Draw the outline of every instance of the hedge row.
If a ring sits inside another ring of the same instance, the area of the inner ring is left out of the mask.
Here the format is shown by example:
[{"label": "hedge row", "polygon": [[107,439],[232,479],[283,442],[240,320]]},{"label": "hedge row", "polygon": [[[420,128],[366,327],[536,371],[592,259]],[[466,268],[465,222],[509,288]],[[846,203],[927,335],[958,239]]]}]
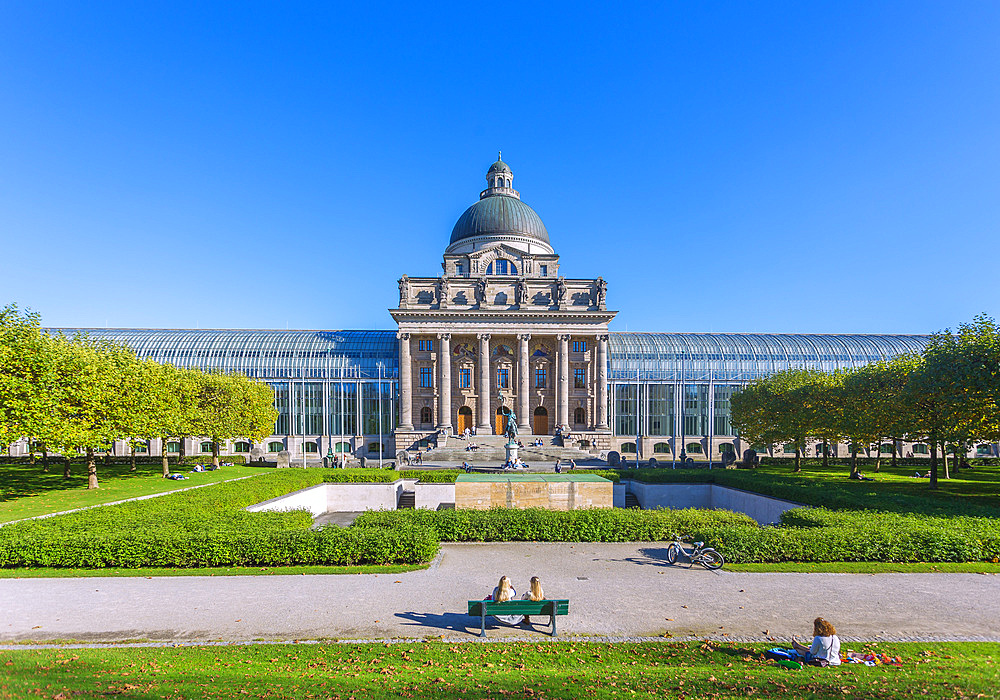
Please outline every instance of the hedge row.
[{"label": "hedge row", "polygon": [[178,567],[313,564],[409,563],[431,559],[439,547],[432,531],[401,527],[391,531],[380,528],[327,528],[311,531],[312,519],[307,511],[248,513],[243,507],[322,482],[322,470],[280,470],[241,480],[147,500],[102,507],[56,517],[13,524],[0,528],[0,567]]},{"label": "hedge row", "polygon": [[[910,466],[928,468],[930,464],[930,456],[926,455],[922,457],[897,457],[896,466]],[[788,467],[794,460],[794,455],[790,454],[780,457],[760,456],[760,464],[766,466],[777,466]],[[977,457],[964,459],[970,466],[997,466],[1000,461],[995,457]],[[835,466],[850,468],[852,463],[851,458],[847,457],[830,457],[827,464],[831,467]],[[824,466],[822,457],[810,457],[801,459],[802,466]],[[876,457],[864,457],[860,453],[857,459],[858,466],[875,467]],[[883,455],[878,460],[881,466],[890,466],[892,462],[891,455]],[[953,464],[953,455],[949,454],[949,465]],[[941,456],[939,452],[939,461]]]},{"label": "hedge row", "polygon": [[[399,479],[415,479],[425,483],[454,483],[457,477],[465,473],[459,469],[433,469],[423,470],[411,469],[398,471],[392,470],[362,468],[360,469],[335,469],[324,472],[323,481],[330,483],[386,483],[395,481]],[[574,474],[596,474],[618,484],[622,475],[616,470],[587,470],[577,469],[570,472]]]}]

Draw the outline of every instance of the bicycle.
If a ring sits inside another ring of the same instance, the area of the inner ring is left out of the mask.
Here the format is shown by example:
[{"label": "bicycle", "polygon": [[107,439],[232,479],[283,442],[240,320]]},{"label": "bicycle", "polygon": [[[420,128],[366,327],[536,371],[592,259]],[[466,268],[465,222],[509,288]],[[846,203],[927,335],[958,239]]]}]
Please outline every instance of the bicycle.
[{"label": "bicycle", "polygon": [[668,547],[666,556],[669,564],[674,565],[682,554],[688,558],[689,567],[698,564],[709,570],[716,570],[721,568],[725,562],[723,555],[713,548],[704,546],[704,542],[692,542],[693,550],[689,553],[685,550],[684,539],[676,536]]}]

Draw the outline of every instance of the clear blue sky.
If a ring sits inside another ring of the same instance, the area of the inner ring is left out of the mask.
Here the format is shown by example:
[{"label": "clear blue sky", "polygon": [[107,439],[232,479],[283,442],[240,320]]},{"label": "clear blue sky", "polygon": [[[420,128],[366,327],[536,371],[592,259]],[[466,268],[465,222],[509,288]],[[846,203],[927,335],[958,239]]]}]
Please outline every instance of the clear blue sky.
[{"label": "clear blue sky", "polygon": [[172,2],[7,2],[0,5],[0,301],[39,310],[46,325],[133,327],[390,328],[398,276],[436,275],[455,219],[478,198],[487,168],[501,147],[524,200],[541,214],[568,277],[605,276],[616,330],[786,332],[929,332],[1000,309],[1000,2],[572,3],[345,4]]}]

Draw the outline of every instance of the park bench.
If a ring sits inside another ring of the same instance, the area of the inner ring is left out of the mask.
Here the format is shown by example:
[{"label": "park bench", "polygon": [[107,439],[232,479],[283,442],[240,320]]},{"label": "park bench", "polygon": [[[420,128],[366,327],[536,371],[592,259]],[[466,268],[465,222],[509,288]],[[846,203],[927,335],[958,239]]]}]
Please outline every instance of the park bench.
[{"label": "park bench", "polygon": [[504,602],[497,602],[486,600],[469,600],[468,605],[468,615],[481,618],[481,637],[486,637],[486,616],[491,615],[524,615],[529,616],[550,615],[552,625],[551,636],[557,636],[556,623],[556,615],[568,615],[569,609],[569,600],[543,600],[539,601],[521,600],[512,600]]}]

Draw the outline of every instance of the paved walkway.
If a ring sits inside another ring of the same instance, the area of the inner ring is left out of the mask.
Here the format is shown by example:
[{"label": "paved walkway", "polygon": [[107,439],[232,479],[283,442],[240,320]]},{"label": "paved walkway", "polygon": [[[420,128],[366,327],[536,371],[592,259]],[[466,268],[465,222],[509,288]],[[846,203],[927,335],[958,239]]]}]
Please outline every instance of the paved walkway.
[{"label": "paved walkway", "polygon": [[[450,639],[475,639],[479,620],[466,616],[467,600],[488,595],[501,574],[510,575],[520,593],[532,574],[541,577],[547,596],[571,599],[571,614],[559,622],[560,635],[633,638],[663,635],[748,641],[809,635],[813,618],[821,614],[835,624],[844,639],[1000,641],[1000,576],[971,574],[758,574],[710,571],[666,565],[663,546],[655,543],[580,544],[507,543],[503,544],[447,544],[431,569],[403,574],[311,576],[41,579],[0,579],[0,642],[59,639],[102,641],[141,639],[187,642],[215,640],[375,639],[443,636]],[[493,625],[490,637],[542,637],[540,625],[535,633]]]}]

